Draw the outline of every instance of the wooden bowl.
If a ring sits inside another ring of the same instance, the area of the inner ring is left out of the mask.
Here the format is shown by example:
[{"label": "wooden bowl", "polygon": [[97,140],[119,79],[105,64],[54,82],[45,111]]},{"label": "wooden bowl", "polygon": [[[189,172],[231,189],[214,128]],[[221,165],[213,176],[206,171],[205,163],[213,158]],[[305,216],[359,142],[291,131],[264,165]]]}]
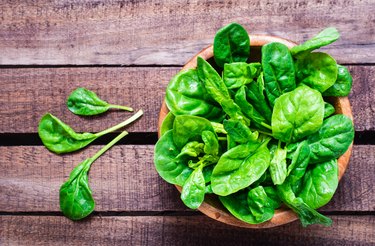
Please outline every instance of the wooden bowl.
[{"label": "wooden bowl", "polygon": [[[249,228],[269,228],[289,223],[298,219],[298,216],[290,209],[285,206],[276,210],[272,219],[260,224],[249,224],[238,219],[229,213],[216,196],[217,195],[207,194],[203,203],[203,204],[197,209],[209,217],[227,224],[240,227]],[[251,50],[258,50],[258,57],[260,57],[260,47],[271,42],[279,42],[284,44],[290,48],[296,45],[294,42],[277,37],[265,35],[250,35],[250,42]],[[353,119],[350,103],[347,97],[332,97],[327,99],[334,105],[337,114],[343,114]],[[196,67],[197,63],[197,57],[200,56],[207,60],[213,57],[213,46],[211,45],[204,49],[191,59],[182,69],[183,70]],[[339,179],[340,180],[348,166],[350,157],[352,150],[352,143],[347,151],[338,159]],[[158,135],[160,138],[160,127],[165,117],[169,111],[164,100],[159,114],[158,127]],[[181,192],[182,187],[176,185],[176,188]]]}]

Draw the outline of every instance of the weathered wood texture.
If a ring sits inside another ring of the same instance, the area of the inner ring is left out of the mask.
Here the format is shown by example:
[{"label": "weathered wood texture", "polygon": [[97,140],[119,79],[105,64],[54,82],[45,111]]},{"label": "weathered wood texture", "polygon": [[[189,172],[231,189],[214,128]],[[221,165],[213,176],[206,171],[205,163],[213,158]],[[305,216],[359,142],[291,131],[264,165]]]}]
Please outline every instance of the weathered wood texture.
[{"label": "weathered wood texture", "polygon": [[[94,163],[91,169],[89,178],[94,197],[97,203],[96,211],[184,211],[188,210],[181,202],[177,190],[158,176],[153,163],[153,146],[137,145],[122,145],[115,147]],[[63,156],[58,156],[49,152],[41,146],[14,147],[0,147],[0,211],[7,212],[37,212],[59,211],[58,189],[67,178],[73,167],[98,150],[101,146],[92,146],[81,153]],[[374,187],[375,179],[373,168],[375,164],[375,146],[354,146],[353,155],[348,169],[343,178],[333,199],[327,206],[323,207],[320,211],[375,211],[375,191]]]},{"label": "weathered wood texture", "polygon": [[[50,68],[0,69],[0,95],[0,133],[32,133],[37,132],[38,121],[44,113],[50,112],[57,116],[78,131],[100,131],[122,121],[131,115],[131,113],[120,111],[112,111],[102,116],[92,117],[79,117],[72,114],[67,108],[64,102],[72,90],[80,86],[94,90],[99,96],[112,103],[129,105],[136,109],[142,108],[145,112],[143,117],[127,130],[134,132],[156,132],[158,115],[168,82],[180,69],[175,67],[125,67],[111,68]],[[349,66],[350,71],[353,75],[354,85],[350,100],[352,104],[354,118],[357,131],[370,130],[375,130],[375,92],[373,75],[375,71],[375,66]]]},{"label": "weathered wood texture", "polygon": [[375,216],[331,216],[333,220],[333,226],[328,228],[317,225],[306,228],[302,228],[298,221],[280,227],[264,230],[253,230],[238,228],[226,225],[203,216],[166,216],[112,217],[93,217],[78,223],[59,216],[0,216],[0,245],[30,245],[31,241],[35,245],[113,245],[237,245],[341,245],[370,245],[375,243]]},{"label": "weathered wood texture", "polygon": [[369,51],[375,48],[375,4],[374,0],[304,1],[289,0],[277,2],[260,0],[252,1],[243,0],[237,1],[115,1],[110,0],[88,1],[73,1],[67,0],[50,2],[46,0],[34,1],[18,1],[0,4],[0,49],[2,53],[0,57],[0,64],[169,64],[182,64],[212,41],[217,30],[224,25],[234,21],[243,24],[251,34],[271,34],[299,42],[306,40],[327,26],[335,26],[342,34],[342,39],[325,49],[341,63],[375,63],[375,53]]}]

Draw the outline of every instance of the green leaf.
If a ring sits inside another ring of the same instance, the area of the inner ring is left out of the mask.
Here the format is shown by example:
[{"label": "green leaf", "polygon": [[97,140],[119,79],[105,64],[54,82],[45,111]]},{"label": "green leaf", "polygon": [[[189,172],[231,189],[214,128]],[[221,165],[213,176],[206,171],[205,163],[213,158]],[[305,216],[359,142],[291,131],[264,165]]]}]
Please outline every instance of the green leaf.
[{"label": "green leaf", "polygon": [[335,109],[334,106],[326,102],[324,104],[324,119],[325,119],[334,114],[335,113]]},{"label": "green leaf", "polygon": [[118,105],[110,104],[104,101],[97,96],[96,93],[85,88],[78,88],[73,91],[70,95],[67,100],[67,105],[69,110],[73,113],[77,115],[89,116],[93,115],[97,115],[105,112],[111,108],[115,108],[124,110],[129,111],[133,111],[133,109],[129,107]]},{"label": "green leaf", "polygon": [[232,215],[238,219],[248,223],[251,224],[257,224],[259,223],[256,219],[254,215],[252,214],[248,205],[247,198],[248,193],[247,190],[242,190],[238,192],[227,196],[219,196],[219,199],[224,206]]},{"label": "green leaf", "polygon": [[76,133],[73,129],[51,114],[47,113],[42,118],[39,123],[38,132],[39,136],[46,148],[53,152],[60,154],[74,151],[82,148],[86,146],[96,139],[98,137],[94,134],[90,133]]},{"label": "green leaf", "polygon": [[162,123],[160,130],[160,134],[163,135],[169,130],[173,129],[173,123],[175,118],[174,114],[170,111],[165,117]]},{"label": "green leaf", "polygon": [[214,119],[219,117],[223,114],[222,110],[218,104],[210,97],[205,88],[205,87],[198,77],[196,69],[188,69],[180,72],[172,78],[166,90],[166,95],[165,100],[166,104],[171,112],[175,115],[192,115],[205,117],[209,119]]},{"label": "green leaf", "polygon": [[336,28],[330,27],[325,29],[311,39],[306,41],[305,43],[298,45],[294,47],[290,50],[293,56],[297,56],[311,51],[330,44],[336,41],[340,36],[340,35]]},{"label": "green leaf", "polygon": [[202,166],[200,166],[191,173],[191,174],[184,184],[182,190],[181,195],[181,199],[184,203],[187,206],[192,209],[197,209],[202,203],[204,201],[205,189],[206,188],[205,183],[204,177],[202,171]]},{"label": "green leaf", "polygon": [[323,92],[323,96],[328,96],[343,97],[348,96],[351,90],[352,86],[352,77],[350,73],[347,68],[341,65],[337,65],[338,70],[337,79],[334,84],[325,91]]},{"label": "green leaf", "polygon": [[287,151],[279,146],[278,146],[275,151],[271,160],[269,168],[272,180],[274,185],[279,185],[283,183],[287,175],[287,170],[286,157]]},{"label": "green leaf", "polygon": [[295,151],[294,152],[293,151],[291,164],[288,166],[287,171],[287,179],[291,184],[295,184],[299,180],[305,175],[306,169],[309,163],[310,157],[310,148],[307,142],[308,141],[304,141],[302,142],[301,142],[296,145],[297,147]]},{"label": "green leaf", "polygon": [[213,171],[211,179],[211,183],[214,193],[223,196],[229,195],[247,187],[259,179],[268,168],[270,160],[270,154],[267,146],[268,140],[262,144],[252,143],[239,145],[225,152],[220,158]]},{"label": "green leaf", "polygon": [[225,63],[240,62],[246,62],[249,56],[250,52],[250,40],[247,31],[240,25],[236,23],[232,23],[220,29],[216,34],[214,40],[213,48],[214,56],[215,61],[218,66],[223,67]]},{"label": "green leaf", "polygon": [[196,141],[191,141],[193,142],[188,142],[181,150],[181,151],[176,157],[176,158],[180,158],[182,156],[186,155],[192,157],[197,157],[203,152],[204,144]]},{"label": "green leaf", "polygon": [[173,130],[169,130],[159,139],[155,146],[154,162],[157,171],[162,178],[169,183],[178,185],[183,186],[183,185],[192,172],[192,171],[183,160],[177,159],[176,158],[180,152],[180,148],[174,143],[173,138]]},{"label": "green leaf", "polygon": [[332,198],[337,188],[338,184],[338,168],[337,161],[338,160],[335,159],[322,163],[317,164],[307,171],[303,179],[302,189],[298,196],[298,197],[302,198],[305,203],[310,207],[314,209],[320,208],[329,202]]},{"label": "green leaf", "polygon": [[338,70],[336,61],[332,57],[325,53],[316,52],[307,54],[300,59],[298,59],[295,65],[296,67],[296,77],[298,82],[309,86],[312,88],[317,90],[322,93],[334,84],[337,78]]},{"label": "green leaf", "polygon": [[291,142],[295,142],[305,137],[318,131],[321,126],[322,126],[324,113],[324,102],[322,96],[318,91],[302,85],[290,92],[285,93],[276,100],[272,116],[272,133],[275,138],[287,143]]},{"label": "green leaf", "polygon": [[204,153],[211,155],[218,156],[219,152],[219,144],[218,139],[215,133],[211,131],[203,131],[202,134],[202,139],[204,143]]},{"label": "green leaf", "polygon": [[245,125],[240,121],[231,119],[227,120],[224,120],[223,124],[226,131],[233,141],[243,144],[250,142],[256,142],[258,138],[259,134],[258,132],[251,132],[251,130]]},{"label": "green leaf", "polygon": [[87,173],[90,166],[92,162],[91,158],[84,161],[75,168],[72,172],[68,181],[63,184],[60,189],[60,208],[65,216],[72,220],[79,220],[86,217],[94,210],[95,206],[95,202],[92,196],[92,192],[89,186]]},{"label": "green leaf", "polygon": [[275,42],[266,44],[262,48],[262,63],[266,93],[268,99],[272,107],[273,107],[277,98],[286,92],[291,91],[296,88],[295,74],[295,70],[293,60],[288,48],[288,47],[283,44]]},{"label": "green leaf", "polygon": [[270,220],[274,215],[274,209],[273,204],[269,201],[272,199],[268,198],[267,194],[262,186],[258,186],[258,187],[252,189],[248,192],[248,196],[247,199],[249,208],[251,212],[254,216],[257,222],[260,223]]},{"label": "green leaf", "polygon": [[312,163],[317,163],[327,161],[338,158],[346,152],[350,145],[353,141],[354,137],[354,128],[352,120],[346,116],[341,114],[337,114],[328,118],[324,120],[322,127],[315,134],[311,135],[307,139],[311,150],[310,161]]},{"label": "green leaf", "polygon": [[237,62],[235,63],[228,63],[224,65],[223,78],[223,80],[228,89],[233,89],[238,88],[244,85],[251,83],[255,77],[259,76],[259,71],[261,68],[261,64],[259,63],[251,63],[249,64],[245,62]]}]

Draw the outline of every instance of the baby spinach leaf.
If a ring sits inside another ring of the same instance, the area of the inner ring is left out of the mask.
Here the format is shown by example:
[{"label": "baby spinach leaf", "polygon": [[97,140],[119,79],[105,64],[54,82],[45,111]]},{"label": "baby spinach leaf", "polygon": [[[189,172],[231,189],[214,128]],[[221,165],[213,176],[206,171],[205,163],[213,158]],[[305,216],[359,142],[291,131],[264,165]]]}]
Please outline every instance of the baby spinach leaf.
[{"label": "baby spinach leaf", "polygon": [[291,164],[288,166],[287,171],[287,181],[292,184],[294,184],[299,180],[305,175],[306,169],[309,163],[310,157],[310,148],[307,142],[308,141],[302,141],[296,145],[297,147],[295,151],[294,152],[293,151]]},{"label": "baby spinach leaf", "polygon": [[264,187],[263,187],[265,192],[266,192],[268,199],[267,199],[270,205],[273,209],[276,209],[280,207],[282,202],[277,192],[276,187],[266,186]]},{"label": "baby spinach leaf", "polygon": [[174,143],[173,138],[173,130],[169,130],[159,139],[155,146],[154,163],[157,171],[162,178],[169,183],[178,185],[183,186],[183,185],[192,172],[192,171],[183,160],[175,158],[180,152],[180,148]]},{"label": "baby spinach leaf", "polygon": [[338,168],[337,161],[338,160],[334,159],[323,163],[316,164],[312,169],[308,170],[303,178],[303,183],[301,192],[298,195],[298,197],[302,198],[305,203],[310,207],[314,209],[320,208],[329,202],[333,196],[337,188],[338,184]]},{"label": "baby spinach leaf", "polygon": [[256,111],[261,112],[265,119],[267,123],[271,123],[272,111],[264,95],[264,84],[263,73],[260,73],[259,78],[258,76],[257,81],[255,81],[247,85],[246,95],[249,102],[254,107]]},{"label": "baby spinach leaf", "polygon": [[307,139],[311,150],[310,163],[317,163],[331,160],[332,159],[336,159],[346,152],[348,148],[353,141],[354,137],[354,129],[352,120],[346,116],[341,114],[337,114],[330,117],[324,120],[322,127],[315,134],[311,135]]},{"label": "baby spinach leaf", "polygon": [[231,99],[229,92],[227,88],[219,75],[213,67],[206,61],[203,58],[199,57],[197,59],[197,67],[198,75],[200,79],[203,83],[209,95],[222,106],[223,110],[227,114],[232,118],[237,119],[243,121],[248,125],[249,121],[243,114],[240,107]]},{"label": "baby spinach leaf", "polygon": [[87,216],[94,210],[95,206],[95,202],[92,196],[92,192],[89,186],[87,173],[89,169],[92,162],[90,158],[84,161],[76,167],[72,171],[68,180],[61,186],[60,191],[60,208],[65,216],[72,220],[79,220]]},{"label": "baby spinach leaf", "polygon": [[323,96],[332,96],[343,97],[348,96],[351,90],[352,84],[352,77],[350,73],[347,68],[341,65],[337,65],[338,70],[337,79],[334,84],[325,91],[323,92]]},{"label": "baby spinach leaf", "polygon": [[162,123],[160,130],[160,134],[163,135],[165,134],[168,130],[173,129],[173,123],[175,118],[174,114],[170,111],[165,117]]},{"label": "baby spinach leaf", "polygon": [[247,187],[259,179],[268,168],[270,160],[270,154],[267,146],[268,140],[262,144],[252,143],[239,145],[229,150],[222,155],[214,168],[211,179],[211,183],[214,193],[219,195],[224,196],[237,192],[239,190]]},{"label": "baby spinach leaf", "polygon": [[87,116],[100,114],[105,112],[111,108],[121,109],[128,111],[133,111],[133,109],[129,107],[125,106],[110,104],[105,101],[101,100],[94,92],[89,90],[85,88],[78,88],[73,91],[70,95],[67,100],[67,105],[69,110],[73,113],[77,115],[82,115]]},{"label": "baby spinach leaf", "polygon": [[290,182],[285,182],[281,185],[277,186],[278,193],[282,201],[295,212],[296,212],[301,222],[304,227],[314,224],[321,224],[327,226],[331,226],[333,221],[329,218],[319,213],[307,205],[301,198],[297,198],[293,192],[291,186]]},{"label": "baby spinach leaf", "polygon": [[232,215],[238,219],[248,223],[251,224],[258,224],[258,222],[253,214],[252,214],[248,205],[247,198],[248,193],[246,189],[227,196],[219,196],[219,199],[224,206]]},{"label": "baby spinach leaf", "polygon": [[324,113],[324,102],[321,94],[317,91],[306,86],[303,85],[290,92],[285,93],[276,100],[272,116],[272,133],[275,138],[287,143],[291,142],[295,142],[309,135],[318,131],[322,124]]},{"label": "baby spinach leaf", "polygon": [[250,52],[250,41],[249,36],[246,30],[240,25],[236,23],[232,23],[220,29],[216,34],[214,40],[213,48],[214,56],[215,61],[218,66],[223,67],[225,63],[240,62],[244,62],[248,59]]},{"label": "baby spinach leaf", "polygon": [[330,116],[335,113],[335,109],[334,106],[326,102],[324,104],[324,119],[329,117]]},{"label": "baby spinach leaf", "polygon": [[171,112],[175,115],[190,115],[203,116],[209,119],[214,119],[221,116],[223,113],[219,105],[210,97],[205,88],[203,84],[199,79],[197,73],[196,69],[188,69],[180,72],[172,78],[166,90],[166,95],[165,100],[166,104]]},{"label": "baby spinach leaf", "polygon": [[60,199],[60,208],[64,215],[72,220],[79,220],[89,215],[93,211],[95,206],[95,202],[92,196],[92,192],[89,186],[88,179],[88,172],[93,162],[98,159],[101,155],[109,149],[121,139],[128,134],[125,130],[109,143],[101,149],[92,157],[87,159],[74,168],[70,175],[68,180],[60,187],[60,191],[59,195]]},{"label": "baby spinach leaf", "polygon": [[228,89],[235,89],[252,82],[254,78],[258,76],[259,72],[258,72],[261,68],[261,64],[259,63],[250,63],[250,64],[243,62],[238,62],[234,63],[227,63],[224,65],[223,76],[223,80]]},{"label": "baby spinach leaf", "polygon": [[56,117],[48,113],[42,117],[39,123],[38,130],[38,134],[46,148],[53,152],[58,153],[58,154],[72,152],[81,149],[89,144],[97,138],[106,134],[117,130],[131,123],[137,119],[144,113],[140,110],[130,118],[119,124],[103,131],[94,134],[92,133],[76,133],[71,127],[64,123]]},{"label": "baby spinach leaf", "polygon": [[203,131],[202,134],[202,139],[204,143],[204,149],[203,147],[204,153],[211,155],[216,156],[219,154],[219,144],[218,139],[215,133],[211,131]]},{"label": "baby spinach leaf", "polygon": [[200,143],[196,141],[191,141],[193,142],[188,142],[181,150],[181,151],[176,157],[176,158],[180,158],[182,156],[186,155],[192,157],[196,157],[200,155],[203,151],[204,145],[203,143]]},{"label": "baby spinach leaf", "polygon": [[254,216],[257,222],[257,223],[261,223],[271,219],[273,217],[275,208],[271,205],[274,205],[269,201],[272,199],[268,198],[267,194],[262,186],[258,186],[258,187],[252,189],[248,192],[248,196],[247,199],[249,208],[251,212]]},{"label": "baby spinach leaf", "polygon": [[325,53],[319,52],[316,52],[307,54],[300,59],[297,59],[296,65],[296,72],[297,82],[305,84],[312,88],[317,90],[322,93],[334,84],[337,78],[338,70],[336,61],[332,57]]},{"label": "baby spinach leaf", "polygon": [[287,150],[280,147],[280,141],[279,144],[275,151],[274,150],[273,156],[270,163],[270,167],[269,168],[272,180],[274,185],[279,185],[283,183],[287,175],[287,169],[286,158]]},{"label": "baby spinach leaf", "polygon": [[192,209],[196,209],[201,205],[204,200],[205,190],[206,186],[205,185],[205,180],[202,171],[202,165],[201,165],[193,171],[184,184],[182,188],[181,196],[181,200],[183,201],[185,205]]},{"label": "baby spinach leaf", "polygon": [[302,44],[295,46],[290,50],[293,56],[297,56],[311,51],[319,48],[323,46],[325,46],[334,42],[340,37],[340,35],[336,28],[330,27],[325,29],[315,36],[312,39],[308,40]]},{"label": "baby spinach leaf", "polygon": [[201,142],[202,137],[201,136],[203,131],[208,131],[215,132],[211,124],[207,119],[201,117],[195,116],[183,115],[179,115],[175,117],[173,129],[173,140],[179,150],[189,142],[193,141],[197,141]]},{"label": "baby spinach leaf", "polygon": [[295,73],[294,65],[292,57],[289,51],[288,47],[283,44],[275,42],[266,44],[262,48],[262,65],[263,69],[266,94],[271,105],[273,107],[275,103],[276,98],[285,93],[291,91],[296,88]]},{"label": "baby spinach leaf", "polygon": [[259,134],[257,131],[253,132],[245,125],[241,122],[237,120],[230,119],[228,120],[224,120],[224,127],[228,135],[230,136],[233,141],[243,144],[250,142],[256,142],[258,138]]}]

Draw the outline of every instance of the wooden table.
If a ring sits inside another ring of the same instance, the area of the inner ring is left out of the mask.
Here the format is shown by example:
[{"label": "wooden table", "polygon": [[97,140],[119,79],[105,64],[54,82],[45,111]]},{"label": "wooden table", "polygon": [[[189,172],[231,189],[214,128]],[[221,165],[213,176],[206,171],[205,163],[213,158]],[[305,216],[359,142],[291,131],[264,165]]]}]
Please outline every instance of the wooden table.
[{"label": "wooden table", "polygon": [[[15,0],[0,2],[0,206],[0,245],[7,245],[82,245],[105,244],[132,245],[228,245],[271,244],[290,245],[313,244],[318,245],[375,244],[375,103],[374,75],[375,71],[375,4],[374,0],[306,1],[293,0],[277,1],[114,1],[110,0],[80,1]],[[328,26],[337,26],[342,36],[338,42],[324,49],[335,57],[339,63],[348,65],[355,83],[350,98],[352,104],[356,131],[355,144],[350,165],[332,201],[320,211],[333,219],[333,226],[328,228],[316,225],[303,229],[299,222],[267,230],[249,230],[224,225],[184,206],[176,189],[162,180],[155,171],[153,163],[153,148],[157,138],[157,118],[166,86],[171,78],[188,59],[211,42],[218,28],[233,21],[241,23],[253,34],[270,34],[301,42]],[[75,165],[91,155],[117,134],[102,138],[86,149],[77,153],[59,156],[51,153],[42,146],[37,134],[38,121],[44,113],[51,112],[79,131],[97,132],[124,120],[132,114],[116,111],[88,119],[75,116],[66,109],[65,101],[70,92],[78,86],[86,87],[97,92],[102,98],[118,104],[129,105],[145,111],[143,118],[128,128],[131,134],[95,162],[90,171],[90,182],[97,205],[93,215],[80,222],[73,222],[64,217],[59,210],[58,189]]]}]

